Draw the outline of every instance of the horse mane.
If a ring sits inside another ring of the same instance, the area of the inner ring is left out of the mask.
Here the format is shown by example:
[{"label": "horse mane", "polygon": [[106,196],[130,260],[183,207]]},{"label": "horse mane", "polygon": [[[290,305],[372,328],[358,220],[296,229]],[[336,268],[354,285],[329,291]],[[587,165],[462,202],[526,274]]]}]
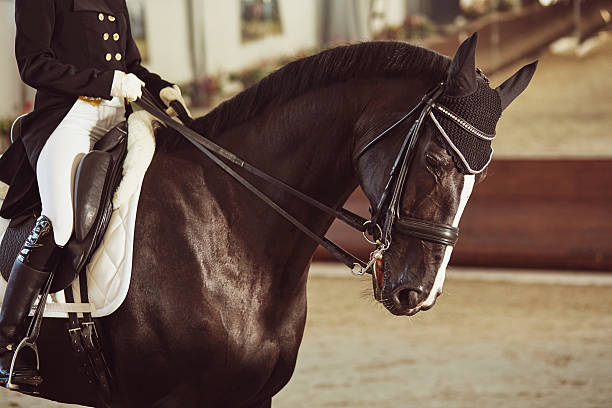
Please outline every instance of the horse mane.
[{"label": "horse mane", "polygon": [[382,41],[380,42],[367,42],[333,48],[292,62],[279,69],[232,98],[222,103],[209,113],[193,122],[193,129],[213,137],[232,127],[244,122],[255,116],[272,103],[282,103],[308,91],[347,80],[380,76],[390,77],[409,74],[414,75],[428,75],[437,80],[445,75],[450,63],[450,58],[428,49],[400,42]]}]

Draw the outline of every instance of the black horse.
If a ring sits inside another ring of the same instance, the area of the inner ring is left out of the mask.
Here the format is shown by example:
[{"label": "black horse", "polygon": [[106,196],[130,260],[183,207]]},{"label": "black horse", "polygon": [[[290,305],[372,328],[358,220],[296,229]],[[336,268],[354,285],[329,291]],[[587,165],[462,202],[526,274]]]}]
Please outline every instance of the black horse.
[{"label": "black horse", "polygon": [[[115,379],[112,407],[270,407],[272,397],[289,381],[294,369],[306,318],[306,285],[309,265],[316,244],[223,172],[173,130],[159,131],[157,152],[145,178],[139,205],[131,287],[123,305],[113,315],[100,319],[105,333],[105,348]],[[193,129],[239,155],[257,167],[330,206],[340,206],[359,184],[375,207],[384,189],[390,170],[414,120],[404,122],[360,155],[364,146],[413,107],[428,90],[444,81],[442,97],[454,103],[462,116],[476,119],[504,109],[528,84],[536,65],[525,67],[494,91],[474,65],[475,35],[463,44],[454,59],[409,44],[389,42],[367,43],[337,48],[293,62],[194,122]],[[400,215],[455,226],[471,189],[486,173],[465,171],[461,151],[479,148],[480,140],[454,151],[431,117],[424,117],[405,184],[401,192]],[[441,291],[450,246],[394,231],[392,241],[375,267],[374,296],[394,314],[409,315],[431,307]],[[45,321],[39,342],[42,376],[41,397],[86,405],[103,405],[73,360],[63,322],[51,319]],[[323,235],[333,219],[250,176],[245,176],[314,231]],[[450,134],[449,125],[440,120],[441,127]]]}]

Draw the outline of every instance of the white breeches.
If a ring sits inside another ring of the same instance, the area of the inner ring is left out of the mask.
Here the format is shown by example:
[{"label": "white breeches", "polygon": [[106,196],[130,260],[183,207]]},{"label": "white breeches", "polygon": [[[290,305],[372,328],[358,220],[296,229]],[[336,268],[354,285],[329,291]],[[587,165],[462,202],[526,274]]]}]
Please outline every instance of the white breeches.
[{"label": "white breeches", "polygon": [[63,120],[53,132],[43,148],[38,159],[36,171],[42,205],[42,214],[50,218],[53,228],[55,241],[58,246],[63,246],[68,242],[73,230],[73,214],[72,197],[74,177],[77,166],[83,156],[90,151],[94,144],[113,127],[124,119],[125,111],[124,101],[116,97],[109,101],[104,100],[97,106],[78,99]]}]

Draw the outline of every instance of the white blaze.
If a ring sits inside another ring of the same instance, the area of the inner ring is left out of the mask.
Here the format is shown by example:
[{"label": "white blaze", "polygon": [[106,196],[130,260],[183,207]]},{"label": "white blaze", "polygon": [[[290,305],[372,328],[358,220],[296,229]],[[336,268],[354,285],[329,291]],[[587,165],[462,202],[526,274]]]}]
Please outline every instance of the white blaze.
[{"label": "white blaze", "polygon": [[[435,278],[434,283],[427,299],[422,302],[421,306],[431,306],[434,302],[438,293],[442,288],[445,278],[445,272],[450,259],[453,247],[451,246],[446,246],[446,247],[442,263],[439,268]],[[458,208],[452,223],[452,227],[458,227],[460,219],[467,203],[472,192],[475,181],[475,175],[471,174],[469,175],[465,175]]]}]

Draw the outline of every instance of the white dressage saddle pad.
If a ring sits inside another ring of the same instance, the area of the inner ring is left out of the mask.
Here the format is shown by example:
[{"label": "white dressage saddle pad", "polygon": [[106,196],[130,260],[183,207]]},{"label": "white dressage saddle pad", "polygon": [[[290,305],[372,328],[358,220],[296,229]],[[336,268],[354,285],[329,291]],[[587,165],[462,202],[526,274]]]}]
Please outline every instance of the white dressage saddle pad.
[{"label": "white dressage saddle pad", "polygon": [[[68,317],[68,312],[90,312],[94,318],[108,315],[117,310],[126,297],[130,283],[135,223],[140,192],[145,173],[153,157],[155,146],[152,117],[144,111],[132,113],[128,120],[128,150],[123,167],[123,178],[113,198],[114,210],[107,230],[100,245],[94,253],[86,269],[90,303],[66,303],[64,290],[48,296],[44,316],[63,318]],[[0,218],[0,243],[9,223],[8,220]],[[72,284],[76,302],[80,297],[78,277]],[[6,282],[0,278],[0,297],[3,298]],[[0,204],[6,193],[7,186],[0,187]]]}]

